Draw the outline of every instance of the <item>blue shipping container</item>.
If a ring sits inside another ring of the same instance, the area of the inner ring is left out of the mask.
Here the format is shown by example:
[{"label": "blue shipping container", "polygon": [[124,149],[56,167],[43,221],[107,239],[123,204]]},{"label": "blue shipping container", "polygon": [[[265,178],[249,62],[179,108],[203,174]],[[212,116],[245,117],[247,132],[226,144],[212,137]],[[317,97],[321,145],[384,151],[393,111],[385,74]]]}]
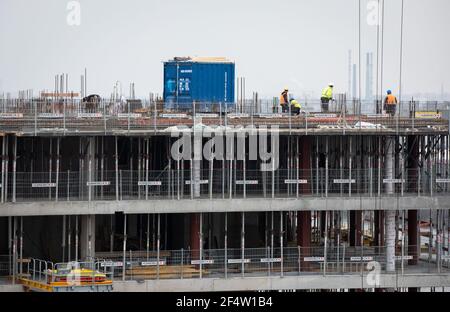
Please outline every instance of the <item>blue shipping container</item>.
[{"label": "blue shipping container", "polygon": [[221,58],[210,59],[206,58],[177,58],[164,63],[164,90],[163,95],[166,109],[191,109],[193,102],[200,103],[203,111],[209,111],[211,105],[222,103],[234,103],[234,93],[235,65],[234,63]]}]

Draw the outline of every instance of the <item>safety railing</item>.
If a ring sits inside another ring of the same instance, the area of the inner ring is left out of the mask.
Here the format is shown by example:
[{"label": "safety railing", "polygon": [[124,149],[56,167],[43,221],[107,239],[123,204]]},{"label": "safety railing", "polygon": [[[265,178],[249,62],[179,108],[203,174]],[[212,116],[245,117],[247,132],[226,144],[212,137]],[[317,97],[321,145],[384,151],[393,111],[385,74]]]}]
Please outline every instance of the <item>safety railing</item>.
[{"label": "safety railing", "polygon": [[[100,262],[114,272],[114,279],[121,280],[203,278],[252,277],[259,276],[274,276],[311,275],[315,274],[322,275],[367,274],[376,268],[380,274],[437,273],[450,273],[448,256],[441,259],[440,266],[419,259],[417,246],[396,247],[394,256],[395,268],[394,272],[386,270],[386,246],[378,246],[351,247],[347,245],[332,246],[308,247],[241,248],[190,250],[191,249],[151,251],[128,251],[122,256],[116,253],[109,255],[105,252],[100,255],[105,258]],[[125,262],[125,271],[122,269]]]},{"label": "safety railing", "polygon": [[5,202],[48,201],[95,201],[110,200],[195,199],[270,198],[341,197],[376,197],[433,196],[450,195],[450,181],[449,172],[442,166],[431,168],[407,169],[387,177],[384,169],[373,168],[363,169],[337,169],[313,168],[309,170],[299,169],[280,169],[273,171],[247,170],[230,170],[226,166],[224,170],[214,169],[202,169],[197,176],[190,169],[180,170],[173,169],[144,171],[132,170],[78,172],[69,171],[55,172],[8,172],[5,187]]},{"label": "safety railing", "polygon": [[[160,130],[176,125],[182,125],[193,126],[195,118],[199,122],[210,125],[222,126],[243,125],[270,125],[275,124],[282,128],[315,128],[325,125],[361,127],[361,121],[371,124],[376,129],[388,128],[395,129],[406,129],[423,128],[428,129],[429,126],[448,126],[448,119],[450,107],[450,102],[431,102],[403,101],[397,105],[397,111],[394,117],[382,113],[378,110],[376,101],[368,101],[362,102],[348,101],[331,104],[330,111],[321,112],[320,101],[302,100],[302,110],[300,114],[294,114],[290,111],[282,112],[280,106],[269,100],[259,101],[246,100],[238,103],[190,103],[178,108],[172,107],[167,103],[144,100],[135,100],[127,102],[122,102],[103,100],[98,103],[88,103],[72,99],[35,99],[31,100],[17,99],[0,99],[0,127],[5,131],[17,131],[36,134],[52,132],[61,133],[87,132],[140,131]],[[421,111],[428,111],[424,117],[415,114]]]},{"label": "safety railing", "polygon": [[104,265],[105,260],[91,261],[76,261],[60,263],[55,263],[48,261],[32,258],[31,258],[25,263],[23,263],[23,268],[17,272],[16,277],[23,278],[44,284],[50,285],[54,283],[58,283],[62,285],[68,285],[73,286],[103,282],[113,279],[113,273],[107,265]]}]

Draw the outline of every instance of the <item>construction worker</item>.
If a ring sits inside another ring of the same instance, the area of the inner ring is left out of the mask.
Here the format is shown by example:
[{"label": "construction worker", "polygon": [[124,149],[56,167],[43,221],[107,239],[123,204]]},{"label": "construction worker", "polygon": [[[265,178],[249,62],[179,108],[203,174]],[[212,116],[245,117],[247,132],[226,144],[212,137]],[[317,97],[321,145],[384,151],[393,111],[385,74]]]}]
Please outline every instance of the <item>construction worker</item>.
[{"label": "construction worker", "polygon": [[282,108],[282,113],[284,113],[288,112],[288,89],[286,86],[280,96],[280,105]]},{"label": "construction worker", "polygon": [[398,102],[396,97],[393,95],[391,90],[387,90],[387,96],[385,97],[384,104],[384,108],[386,112],[387,113],[391,115],[392,117],[395,116],[396,110],[396,106]]},{"label": "construction worker", "polygon": [[333,90],[334,84],[329,82],[328,87],[327,87],[323,89],[321,99],[322,108],[322,112],[328,112],[329,104],[333,97]]},{"label": "construction worker", "polygon": [[294,115],[299,115],[301,110],[301,106],[299,102],[293,98],[290,101],[291,110],[291,114]]}]

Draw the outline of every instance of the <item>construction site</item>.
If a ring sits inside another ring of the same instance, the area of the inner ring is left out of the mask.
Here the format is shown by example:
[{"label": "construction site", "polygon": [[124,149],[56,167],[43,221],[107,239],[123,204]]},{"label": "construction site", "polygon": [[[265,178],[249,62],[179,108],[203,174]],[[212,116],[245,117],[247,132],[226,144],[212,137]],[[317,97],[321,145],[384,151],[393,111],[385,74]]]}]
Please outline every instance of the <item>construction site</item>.
[{"label": "construction site", "polygon": [[[358,105],[339,94],[327,113],[314,110],[317,103],[308,103],[301,114],[279,113],[279,105],[257,99],[245,100],[238,94],[236,103],[192,103],[190,107],[167,109],[164,101],[152,98],[144,100],[128,99],[121,105],[113,99],[93,103],[78,99],[64,89],[64,75],[55,78],[56,92],[39,96],[2,100],[0,118],[2,158],[1,171],[1,274],[5,277],[3,284],[22,289],[52,291],[74,291],[80,287],[98,291],[241,290],[310,289],[419,289],[425,287],[450,287],[449,230],[449,103],[400,102],[396,116],[358,111]],[[374,265],[381,275],[371,284],[369,278]],[[176,157],[174,149],[183,157]]]},{"label": "construction site", "polygon": [[[450,290],[450,101],[420,100],[401,96],[401,66],[398,101],[389,89],[386,100],[378,76],[378,60],[374,71],[373,54],[367,52],[366,91],[375,95],[361,100],[361,70],[349,64],[349,92],[331,94],[334,84],[330,83],[319,98],[293,97],[287,88],[270,98],[248,93],[245,78],[236,76],[234,61],[223,57],[175,57],[163,62],[163,92],[137,98],[133,82],[126,97],[117,82],[110,96],[100,96],[97,90],[87,90],[87,70],[81,75],[79,91],[70,90],[68,74],[55,75],[53,87],[35,94],[30,90],[0,96],[0,291],[31,292],[182,292],[235,291],[446,292]],[[355,89],[359,74],[359,92]]]}]

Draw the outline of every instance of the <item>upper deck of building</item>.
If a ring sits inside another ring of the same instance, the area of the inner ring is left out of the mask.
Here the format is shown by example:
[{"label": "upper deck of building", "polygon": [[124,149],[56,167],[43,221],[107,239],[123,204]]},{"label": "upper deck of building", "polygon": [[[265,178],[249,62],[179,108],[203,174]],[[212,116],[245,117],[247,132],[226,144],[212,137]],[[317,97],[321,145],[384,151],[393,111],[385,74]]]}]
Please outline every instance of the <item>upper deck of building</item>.
[{"label": "upper deck of building", "polygon": [[329,112],[322,113],[317,102],[304,103],[301,114],[281,113],[278,105],[268,102],[251,102],[222,105],[221,103],[196,103],[189,109],[165,109],[164,103],[146,100],[130,100],[119,102],[111,100],[103,100],[98,103],[88,103],[73,99],[10,99],[0,101],[0,133],[5,134],[11,133],[23,136],[100,135],[132,135],[136,136],[159,135],[167,135],[174,126],[184,126],[191,127],[196,123],[201,123],[214,129],[227,129],[235,127],[267,127],[269,131],[276,129],[282,134],[307,134],[328,135],[361,134],[367,135],[382,134],[449,134],[449,102],[400,102],[395,116],[376,113],[375,104],[348,102],[331,105]]}]

